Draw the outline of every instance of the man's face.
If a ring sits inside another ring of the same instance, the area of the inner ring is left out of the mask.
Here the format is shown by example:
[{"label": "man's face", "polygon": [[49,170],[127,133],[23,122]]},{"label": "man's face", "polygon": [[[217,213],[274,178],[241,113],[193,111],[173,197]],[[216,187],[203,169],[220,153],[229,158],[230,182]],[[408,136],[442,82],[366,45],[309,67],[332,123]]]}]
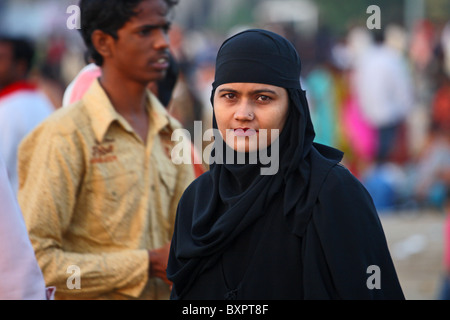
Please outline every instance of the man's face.
[{"label": "man's face", "polygon": [[143,0],[135,9],[138,14],[130,19],[118,32],[118,40],[115,41],[113,47],[113,54],[109,62],[113,63],[116,69],[126,76],[144,84],[148,84],[149,82],[158,81],[164,78],[169,64],[169,58],[168,54],[169,44],[168,36],[169,22],[167,17],[168,9],[166,3],[162,0]]},{"label": "man's face", "polygon": [[0,42],[0,89],[10,84],[14,81],[16,69],[15,68],[16,63],[14,63],[13,54],[13,50],[12,45],[6,42]]}]

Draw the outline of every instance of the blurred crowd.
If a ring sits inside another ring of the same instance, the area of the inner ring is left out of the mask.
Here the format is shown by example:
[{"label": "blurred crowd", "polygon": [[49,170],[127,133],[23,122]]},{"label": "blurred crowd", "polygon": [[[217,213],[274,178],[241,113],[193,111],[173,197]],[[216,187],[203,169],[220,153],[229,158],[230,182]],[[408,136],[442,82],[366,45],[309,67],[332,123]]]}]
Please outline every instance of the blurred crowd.
[{"label": "blurred crowd", "polygon": [[410,32],[398,25],[390,25],[378,31],[354,26],[343,40],[329,45],[330,51],[317,61],[305,77],[304,82],[309,98],[317,135],[316,141],[334,146],[346,152],[345,161],[350,170],[359,178],[370,192],[379,211],[426,209],[444,210],[449,197],[450,143],[450,22],[440,27],[428,21],[419,21]]},{"label": "blurred crowd", "polygon": [[[316,142],[336,147],[345,152],[344,164],[366,185],[380,211],[402,209],[432,208],[443,210],[448,199],[450,155],[450,23],[437,25],[425,20],[416,23],[413,29],[407,30],[399,25],[389,25],[380,30],[370,30],[365,26],[350,28],[346,34],[337,38],[327,28],[321,28],[306,40],[287,25],[270,25],[269,28],[284,35],[294,43],[303,59],[302,84],[307,94],[316,131]],[[203,131],[211,127],[211,115],[210,96],[212,80],[214,76],[214,59],[219,44],[230,34],[246,27],[237,27],[226,34],[218,34],[210,30],[187,30],[178,25],[174,24],[170,32],[171,50],[176,62],[174,70],[176,85],[168,102],[170,111],[193,135],[194,121],[203,121]],[[77,31],[73,30],[70,37],[57,33],[42,41],[36,43],[34,64],[28,76],[46,96],[54,109],[61,108],[65,89],[85,65],[83,45],[78,37]]]}]

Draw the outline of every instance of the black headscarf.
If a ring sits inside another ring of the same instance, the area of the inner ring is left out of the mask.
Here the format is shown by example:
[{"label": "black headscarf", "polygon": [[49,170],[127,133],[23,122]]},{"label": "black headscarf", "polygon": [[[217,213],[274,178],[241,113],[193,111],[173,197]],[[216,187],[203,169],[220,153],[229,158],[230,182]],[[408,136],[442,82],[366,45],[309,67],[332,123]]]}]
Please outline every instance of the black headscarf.
[{"label": "black headscarf", "polygon": [[[273,175],[261,175],[259,169],[264,166],[259,162],[255,164],[211,164],[210,171],[203,175],[189,187],[180,201],[167,271],[168,277],[174,284],[171,298],[180,298],[199,274],[215,263],[230,243],[243,231],[266,213],[268,204],[276,197],[283,197],[283,213],[294,234],[302,236],[309,220],[322,182],[328,170],[342,159],[343,154],[337,150],[313,143],[315,135],[305,94],[300,85],[301,62],[296,50],[288,40],[273,32],[257,29],[253,29],[239,33],[224,42],[217,55],[215,80],[213,84],[212,103],[216,87],[226,83],[256,83],[267,84],[285,88],[289,96],[289,115],[279,138],[279,171]],[[228,148],[220,136],[215,136],[215,148]],[[217,128],[216,120],[214,115],[212,127]]]}]

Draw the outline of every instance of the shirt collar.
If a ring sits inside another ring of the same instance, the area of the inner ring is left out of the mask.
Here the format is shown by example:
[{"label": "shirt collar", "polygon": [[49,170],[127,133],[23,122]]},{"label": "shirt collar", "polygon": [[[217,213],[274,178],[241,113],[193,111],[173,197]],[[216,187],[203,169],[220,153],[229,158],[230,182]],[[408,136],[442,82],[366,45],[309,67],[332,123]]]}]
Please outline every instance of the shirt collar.
[{"label": "shirt collar", "polygon": [[[103,88],[101,86],[97,78],[83,97],[83,101],[89,114],[97,141],[102,142],[111,124],[116,121],[128,132],[133,133],[134,131],[127,121],[116,111]],[[148,102],[147,106],[150,119],[150,128],[152,135],[155,135],[164,129],[172,130],[181,127],[178,123],[171,118],[166,110],[155,96],[148,90]]]}]

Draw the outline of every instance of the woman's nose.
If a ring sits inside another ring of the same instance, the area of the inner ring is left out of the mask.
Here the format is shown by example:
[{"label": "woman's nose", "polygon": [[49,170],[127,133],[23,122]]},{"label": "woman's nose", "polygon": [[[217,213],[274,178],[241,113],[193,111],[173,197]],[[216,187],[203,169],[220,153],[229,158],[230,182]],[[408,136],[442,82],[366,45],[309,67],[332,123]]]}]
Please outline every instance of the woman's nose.
[{"label": "woman's nose", "polygon": [[238,107],[234,115],[235,120],[244,121],[251,121],[253,120],[255,115],[254,114],[253,109],[249,104],[248,102],[244,101],[238,106]]}]

